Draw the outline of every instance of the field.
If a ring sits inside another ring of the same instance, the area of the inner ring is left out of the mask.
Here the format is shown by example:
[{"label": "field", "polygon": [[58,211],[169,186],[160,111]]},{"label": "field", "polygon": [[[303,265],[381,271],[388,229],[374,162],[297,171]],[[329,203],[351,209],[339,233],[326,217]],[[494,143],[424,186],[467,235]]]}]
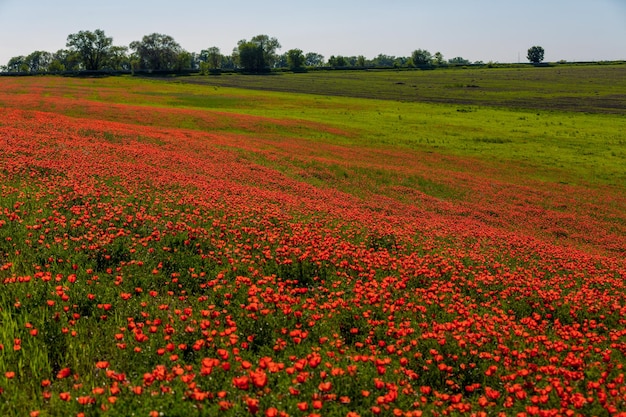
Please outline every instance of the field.
[{"label": "field", "polygon": [[626,74],[626,65],[596,65],[583,66],[561,65],[555,67],[531,68],[527,66],[496,68],[455,68],[445,71],[368,70],[364,73],[360,71],[323,71],[304,74],[259,75],[242,77],[226,73],[221,76],[182,78],[187,82],[217,86],[247,88],[262,90],[321,94],[326,95],[396,100],[401,101],[497,106],[532,109],[580,111],[623,114],[626,103],[626,84],[622,81]]},{"label": "field", "polygon": [[259,76],[230,75],[168,79],[25,77],[0,79],[0,412],[7,416],[242,416],[455,416],[559,416],[622,415],[626,405],[626,130],[626,66],[606,66],[386,72],[329,72]]}]

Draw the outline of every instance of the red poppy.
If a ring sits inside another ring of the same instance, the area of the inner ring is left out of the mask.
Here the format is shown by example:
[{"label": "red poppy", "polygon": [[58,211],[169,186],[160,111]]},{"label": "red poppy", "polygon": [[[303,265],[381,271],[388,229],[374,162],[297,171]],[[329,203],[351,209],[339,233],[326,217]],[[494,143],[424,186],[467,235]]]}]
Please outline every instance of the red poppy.
[{"label": "red poppy", "polygon": [[57,374],[57,379],[63,379],[68,377],[71,375],[71,371],[70,368],[62,368]]}]

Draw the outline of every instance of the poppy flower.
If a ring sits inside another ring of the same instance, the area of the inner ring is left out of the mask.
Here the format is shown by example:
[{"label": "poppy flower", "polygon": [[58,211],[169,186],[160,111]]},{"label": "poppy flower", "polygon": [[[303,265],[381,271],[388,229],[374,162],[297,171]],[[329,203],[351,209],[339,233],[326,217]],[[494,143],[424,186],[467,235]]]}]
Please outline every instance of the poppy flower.
[{"label": "poppy flower", "polygon": [[66,378],[71,375],[71,371],[70,368],[62,368],[57,374],[57,379],[62,379]]}]

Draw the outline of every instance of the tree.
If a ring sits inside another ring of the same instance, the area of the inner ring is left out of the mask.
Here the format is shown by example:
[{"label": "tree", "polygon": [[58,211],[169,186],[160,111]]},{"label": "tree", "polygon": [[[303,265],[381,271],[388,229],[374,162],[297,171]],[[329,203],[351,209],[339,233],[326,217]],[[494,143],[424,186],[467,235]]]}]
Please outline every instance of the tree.
[{"label": "tree", "polygon": [[544,49],[540,46],[532,46],[532,47],[528,49],[527,59],[533,64],[537,64],[543,61],[544,57]]},{"label": "tree", "polygon": [[83,68],[87,70],[101,70],[107,62],[112,44],[112,38],[105,35],[104,31],[98,29],[93,32],[89,31],[80,31],[75,34],[70,34],[67,39],[66,47],[70,48],[70,51],[76,52],[79,56],[82,62]]},{"label": "tree", "polygon": [[404,67],[409,66],[410,61],[411,59],[407,57],[396,57],[394,60],[394,67]]},{"label": "tree", "polygon": [[26,61],[26,57],[22,56],[11,57],[6,66],[6,70],[9,72],[27,72],[29,69],[28,63]]},{"label": "tree", "polygon": [[302,50],[298,49],[292,49],[287,52],[287,61],[288,65],[291,70],[298,70],[303,68],[305,61],[305,57]]},{"label": "tree", "polygon": [[411,58],[413,65],[420,67],[421,66],[427,66],[431,64],[432,56],[430,52],[426,50],[419,49],[412,52]]},{"label": "tree", "polygon": [[245,72],[260,73],[269,69],[267,66],[265,61],[262,47],[254,42],[242,40],[238,44],[237,53],[237,57],[239,64]]},{"label": "tree", "polygon": [[29,71],[34,73],[37,72],[47,72],[52,61],[53,57],[51,53],[44,51],[34,51],[25,58],[25,61],[29,68]]},{"label": "tree", "polygon": [[179,55],[181,55],[184,51],[181,47],[171,36],[157,33],[144,36],[141,41],[135,41],[130,44],[130,49],[134,50],[138,61],[138,65],[140,69],[160,70],[173,70],[179,67],[181,63]]},{"label": "tree", "polygon": [[194,59],[192,54],[187,51],[183,50],[178,54],[176,63],[175,68],[178,71],[182,71],[188,69],[192,69],[193,65],[193,61]]},{"label": "tree", "polygon": [[337,56],[335,57],[334,55],[330,57],[328,61],[328,65],[332,67],[345,67],[349,64],[348,63],[345,57],[341,56]]},{"label": "tree", "polygon": [[465,59],[462,57],[454,57],[456,58],[449,59],[448,62],[449,64],[456,65],[468,65],[472,63],[469,60]]},{"label": "tree", "polygon": [[312,52],[310,52],[305,55],[305,64],[306,66],[315,67],[323,66],[324,64],[324,56],[318,53]]},{"label": "tree", "polygon": [[128,48],[124,46],[112,46],[110,49],[108,64],[105,66],[113,70],[118,70],[127,71],[131,69],[130,60],[128,56]]},{"label": "tree", "polygon": [[436,52],[433,57],[434,61],[437,66],[444,66],[446,63],[444,59],[443,54],[440,52]]},{"label": "tree", "polygon": [[383,54],[379,54],[378,56],[373,59],[373,63],[375,66],[384,67],[390,67],[394,66],[394,62],[396,58],[395,56],[391,56]]},{"label": "tree", "polygon": [[281,48],[279,41],[273,37],[271,38],[267,35],[257,35],[251,39],[251,42],[258,44],[262,49],[265,62],[268,67],[271,68],[273,67],[277,56],[276,51]]},{"label": "tree", "polygon": [[284,54],[277,54],[276,58],[273,65],[274,68],[288,68],[289,66],[287,55],[287,53],[282,53]]},{"label": "tree", "polygon": [[240,65],[245,71],[257,73],[267,71],[273,67],[277,58],[276,52],[281,46],[276,38],[271,38],[266,35],[257,35],[249,41],[244,39],[239,41],[237,49],[234,52],[238,57]]},{"label": "tree", "polygon": [[209,69],[217,69],[221,68],[224,58],[221,53],[219,48],[214,46],[200,52],[200,60],[206,63]]},{"label": "tree", "polygon": [[235,54],[230,54],[232,55],[227,55],[223,56],[222,64],[222,68],[225,69],[233,69],[233,70],[237,68],[237,59]]},{"label": "tree", "polygon": [[81,62],[80,55],[76,52],[64,49],[61,49],[56,52],[52,54],[52,61],[49,67],[49,71],[75,71],[79,69]]}]

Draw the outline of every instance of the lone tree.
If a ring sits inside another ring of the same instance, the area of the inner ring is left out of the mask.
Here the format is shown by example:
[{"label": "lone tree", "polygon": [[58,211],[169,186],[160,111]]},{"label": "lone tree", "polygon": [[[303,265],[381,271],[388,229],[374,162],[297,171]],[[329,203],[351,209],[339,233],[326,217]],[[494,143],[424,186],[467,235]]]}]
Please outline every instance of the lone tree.
[{"label": "lone tree", "polygon": [[109,59],[110,50],[112,45],[112,37],[106,37],[104,31],[98,29],[93,32],[89,31],[80,31],[75,34],[70,34],[67,39],[66,47],[80,56],[84,69],[89,70],[99,70],[103,68]]},{"label": "lone tree", "polygon": [[527,59],[533,64],[537,64],[543,61],[544,57],[544,49],[540,46],[532,46],[532,47],[528,49]]}]

